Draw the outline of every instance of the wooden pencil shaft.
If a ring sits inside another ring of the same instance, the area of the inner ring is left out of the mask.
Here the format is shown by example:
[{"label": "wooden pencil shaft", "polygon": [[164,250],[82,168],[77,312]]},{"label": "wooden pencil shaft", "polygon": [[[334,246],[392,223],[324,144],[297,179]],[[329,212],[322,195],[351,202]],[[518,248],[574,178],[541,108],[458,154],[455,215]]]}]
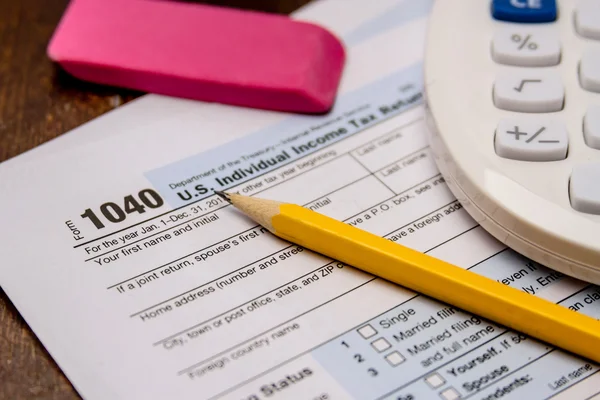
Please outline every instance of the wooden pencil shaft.
[{"label": "wooden pencil shaft", "polygon": [[600,363],[600,322],[596,320],[545,300],[525,293],[482,276],[403,246],[349,225],[296,205],[270,201],[266,204],[258,204],[263,200],[230,194],[230,201],[253,219],[270,220],[266,227],[282,238],[382,278],[524,333]]}]

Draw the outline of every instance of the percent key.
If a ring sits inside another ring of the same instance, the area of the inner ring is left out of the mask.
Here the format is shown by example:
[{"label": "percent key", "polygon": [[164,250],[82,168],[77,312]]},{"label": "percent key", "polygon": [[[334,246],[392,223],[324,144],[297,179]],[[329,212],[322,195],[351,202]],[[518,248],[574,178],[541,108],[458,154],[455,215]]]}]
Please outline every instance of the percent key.
[{"label": "percent key", "polygon": [[492,54],[495,62],[502,64],[528,67],[537,66],[551,66],[559,63],[561,52],[560,43],[557,36],[550,27],[536,27],[540,29],[527,28],[527,31],[511,26],[500,28],[495,34],[492,43]]}]

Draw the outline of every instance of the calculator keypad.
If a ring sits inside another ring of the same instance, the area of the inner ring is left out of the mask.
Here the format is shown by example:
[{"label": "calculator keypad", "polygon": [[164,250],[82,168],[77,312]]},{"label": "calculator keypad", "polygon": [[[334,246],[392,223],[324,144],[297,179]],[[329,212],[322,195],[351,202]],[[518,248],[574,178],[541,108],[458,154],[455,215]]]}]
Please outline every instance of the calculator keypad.
[{"label": "calculator keypad", "polygon": [[[515,112],[514,117],[500,119],[494,134],[494,148],[497,156],[513,160],[535,162],[557,162],[568,157],[569,133],[559,116],[551,117],[542,114],[561,111],[564,107],[565,91],[560,75],[551,68],[530,68],[535,67],[552,67],[561,63],[561,45],[558,30],[554,24],[540,24],[531,22],[551,22],[555,19],[539,17],[556,5],[554,1],[538,0],[492,0],[492,15],[496,20],[514,22],[497,27],[491,45],[491,55],[496,64],[524,67],[520,69],[501,68],[493,84],[493,103],[499,109]],[[580,37],[599,41],[594,43],[586,40],[577,68],[571,72],[578,77],[581,88],[587,92],[600,93],[600,0],[579,0],[573,14],[560,16],[571,19],[572,28]],[[600,163],[580,163],[573,168],[568,188],[571,205],[576,211],[600,215]],[[571,134],[581,134],[587,147],[600,150],[600,97],[596,104],[591,104],[585,112],[579,131]],[[543,115],[522,117],[526,113],[536,113]]]}]

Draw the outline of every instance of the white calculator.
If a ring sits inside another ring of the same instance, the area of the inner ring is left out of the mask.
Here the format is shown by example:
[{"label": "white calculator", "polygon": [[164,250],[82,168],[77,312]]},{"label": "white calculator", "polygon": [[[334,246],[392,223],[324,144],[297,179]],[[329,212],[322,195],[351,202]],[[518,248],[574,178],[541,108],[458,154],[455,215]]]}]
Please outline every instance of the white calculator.
[{"label": "white calculator", "polygon": [[437,0],[434,5],[430,21],[425,60],[425,79],[429,138],[437,163],[453,193],[481,226],[505,244],[528,257],[549,267],[582,280],[600,284],[600,0]]}]

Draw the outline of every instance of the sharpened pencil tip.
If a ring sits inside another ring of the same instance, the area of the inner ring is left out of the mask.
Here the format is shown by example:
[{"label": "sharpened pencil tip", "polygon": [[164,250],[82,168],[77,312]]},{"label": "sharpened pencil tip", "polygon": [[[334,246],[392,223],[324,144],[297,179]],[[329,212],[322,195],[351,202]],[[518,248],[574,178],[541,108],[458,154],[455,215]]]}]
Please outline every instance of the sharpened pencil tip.
[{"label": "sharpened pencil tip", "polygon": [[226,201],[231,204],[232,203],[230,198],[228,194],[226,192],[220,191],[216,191],[216,190],[213,192]]}]

